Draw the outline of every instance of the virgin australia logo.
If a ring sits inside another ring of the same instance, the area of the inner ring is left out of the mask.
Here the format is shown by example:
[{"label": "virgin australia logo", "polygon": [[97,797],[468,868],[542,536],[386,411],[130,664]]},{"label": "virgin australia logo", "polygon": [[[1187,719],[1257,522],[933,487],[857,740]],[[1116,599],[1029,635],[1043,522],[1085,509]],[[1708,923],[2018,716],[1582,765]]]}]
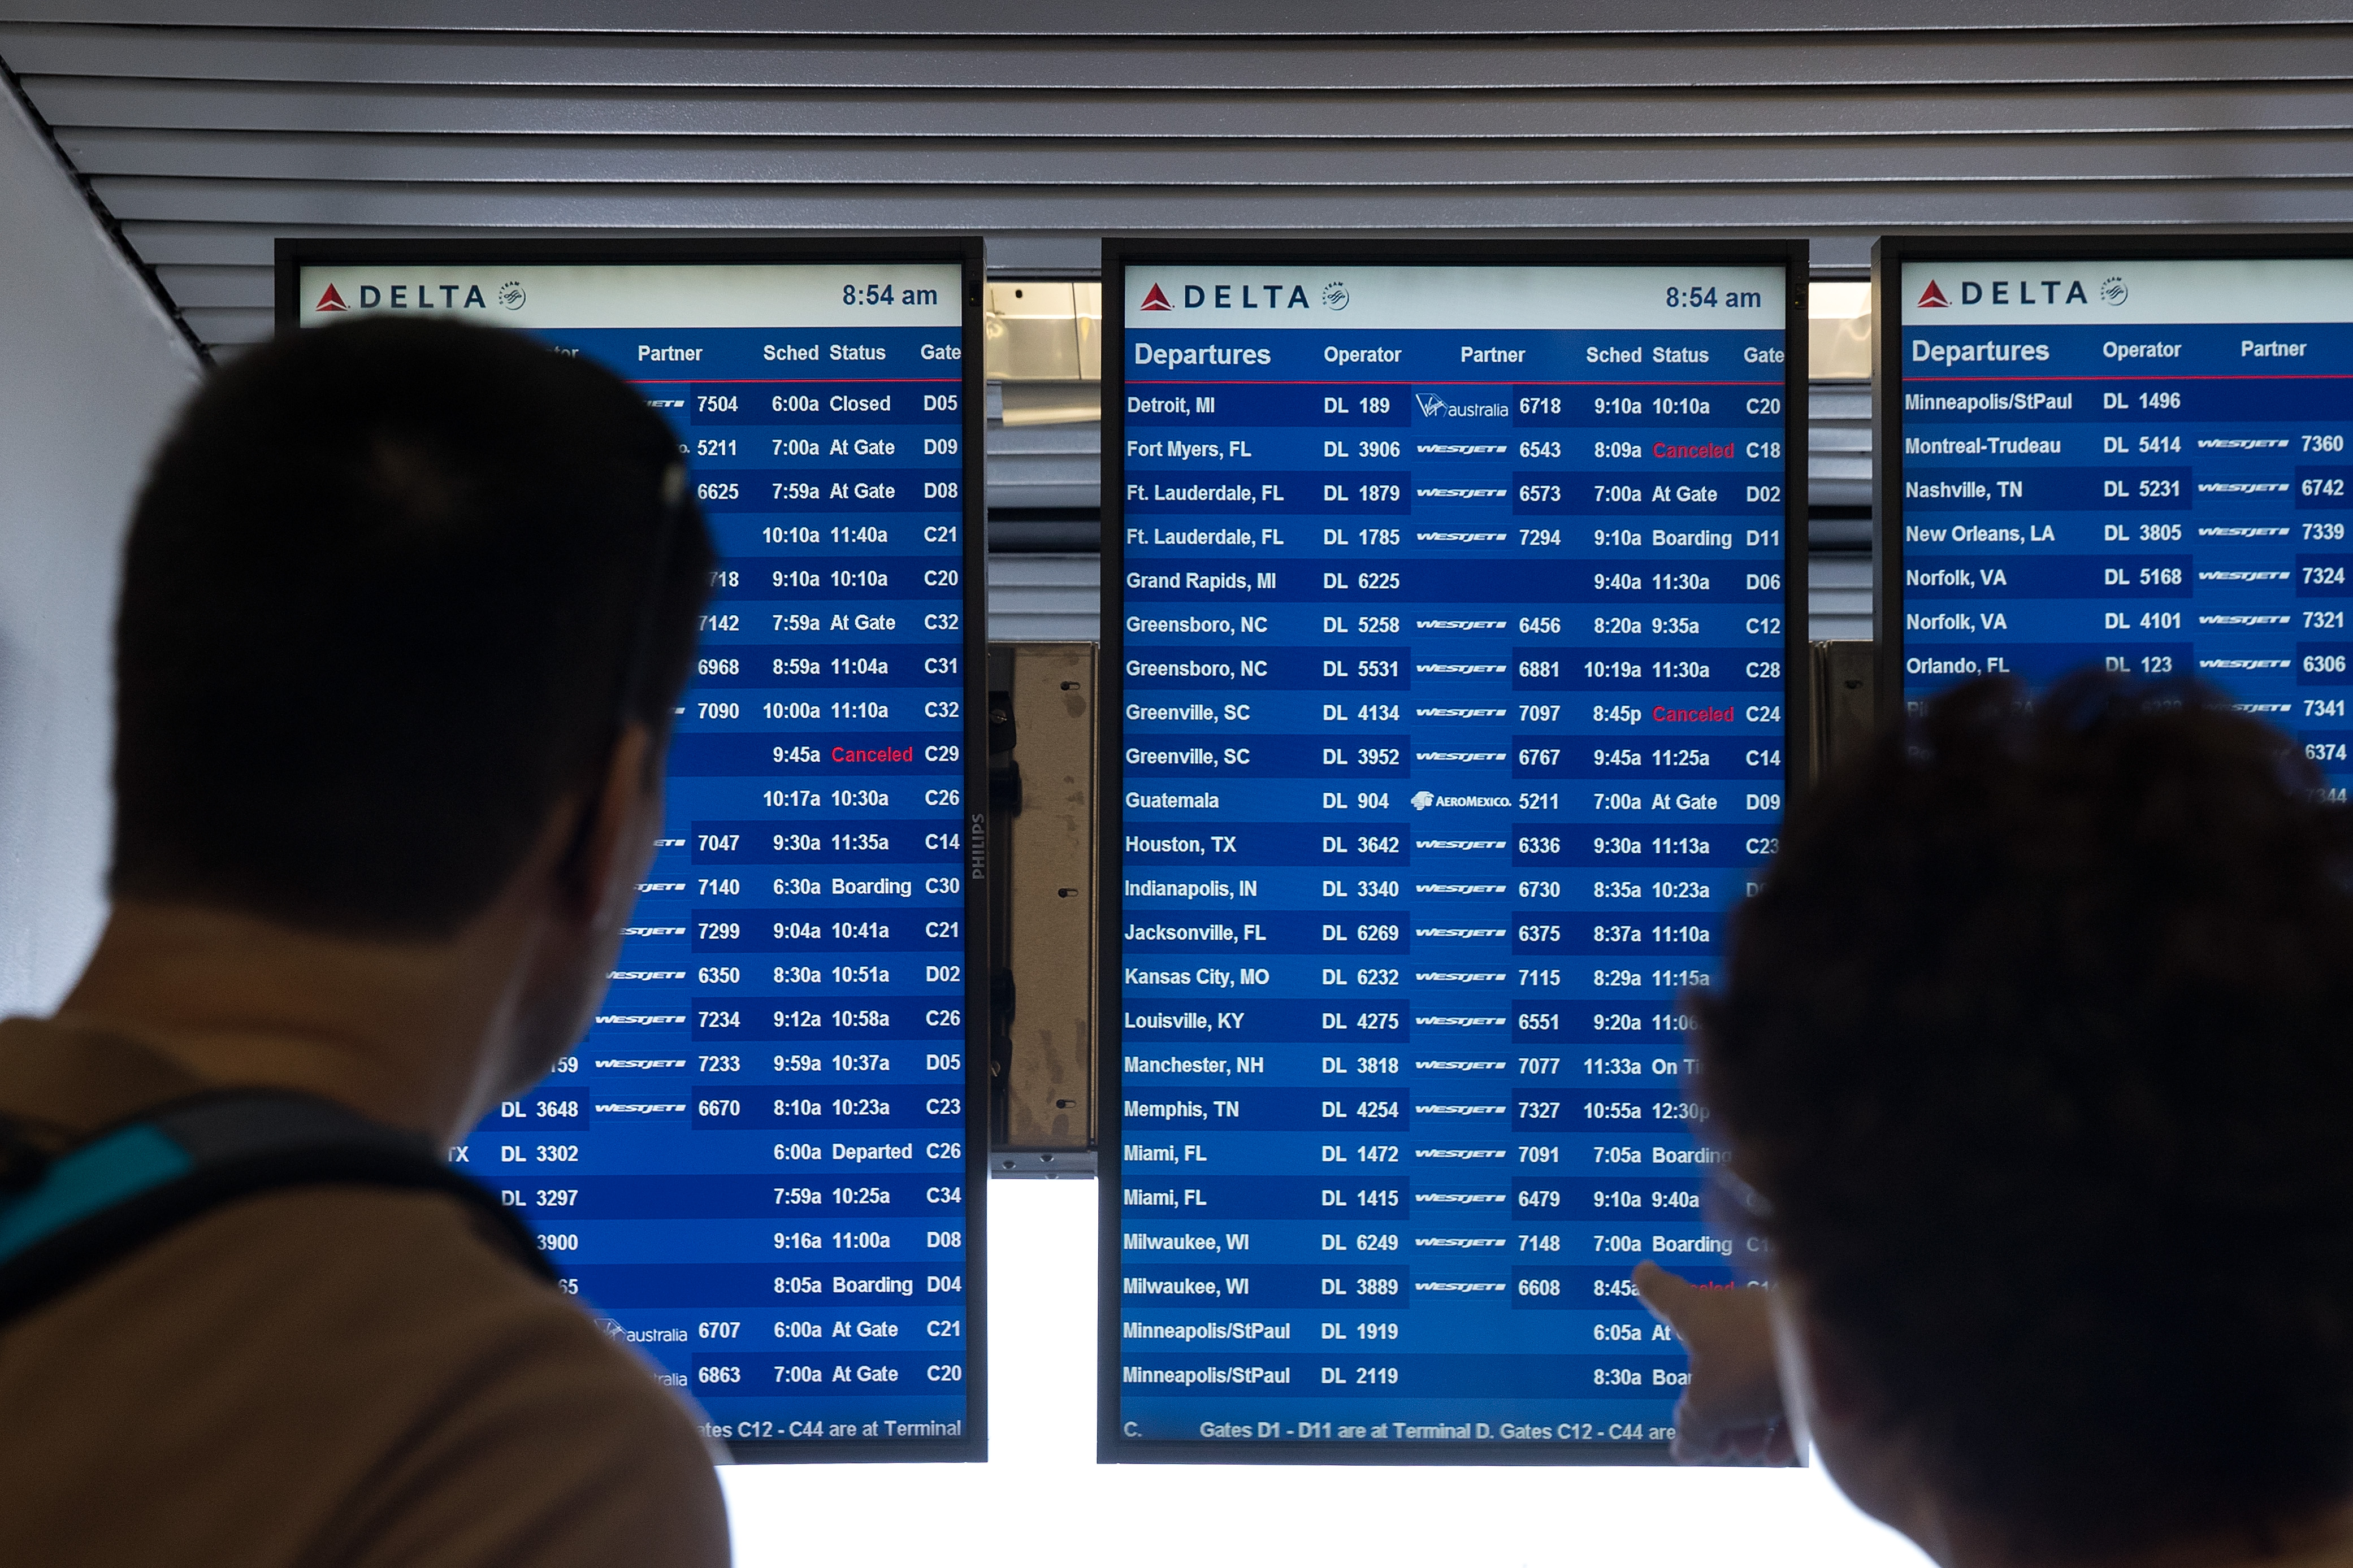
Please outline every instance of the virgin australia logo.
[{"label": "virgin australia logo", "polygon": [[1442,395],[1426,392],[1417,393],[1417,403],[1424,418],[1433,418],[1444,412],[1449,405]]}]

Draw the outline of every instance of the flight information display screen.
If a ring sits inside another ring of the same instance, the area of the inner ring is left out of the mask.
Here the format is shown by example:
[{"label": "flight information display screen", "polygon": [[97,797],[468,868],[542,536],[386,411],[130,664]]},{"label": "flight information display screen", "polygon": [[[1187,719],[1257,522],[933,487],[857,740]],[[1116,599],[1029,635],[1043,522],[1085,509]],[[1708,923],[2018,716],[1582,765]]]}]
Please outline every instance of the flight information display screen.
[{"label": "flight information display screen", "polygon": [[2084,665],[2149,678],[2196,675],[2295,736],[2339,789],[2347,778],[2353,672],[2348,519],[2353,517],[2353,258],[1952,258],[1883,254],[1883,296],[1900,302],[1901,336],[1884,394],[1888,600],[1901,608],[1900,689],[1909,701],[1975,675],[2009,670],[2033,685]]},{"label": "flight information display screen", "polygon": [[1461,1460],[1645,1457],[1670,1441],[1685,1357],[1634,1296],[1629,1271],[1647,1257],[1706,1285],[1734,1285],[1733,1258],[1699,1216],[1711,1153],[1695,1135],[1681,994],[1716,976],[1725,914],[1773,850],[1786,788],[1793,649],[1802,649],[1802,366],[1793,364],[1788,249],[1631,265],[1384,265],[1292,256],[1113,254],[1105,276],[1119,330],[1107,338],[1104,634],[1119,721],[1106,740],[1105,1013],[1103,1448],[1109,1458]]},{"label": "flight information display screen", "polygon": [[451,249],[426,260],[347,254],[293,260],[280,300],[303,327],[403,311],[519,330],[624,376],[671,425],[720,558],[668,759],[666,826],[594,1026],[547,1079],[493,1112],[450,1156],[529,1221],[569,1289],[704,1413],[706,1431],[748,1458],[980,1457],[982,1118],[969,1036],[976,902],[966,882],[982,612],[972,325],[960,246],[920,260],[845,258],[802,265],[518,261]]}]

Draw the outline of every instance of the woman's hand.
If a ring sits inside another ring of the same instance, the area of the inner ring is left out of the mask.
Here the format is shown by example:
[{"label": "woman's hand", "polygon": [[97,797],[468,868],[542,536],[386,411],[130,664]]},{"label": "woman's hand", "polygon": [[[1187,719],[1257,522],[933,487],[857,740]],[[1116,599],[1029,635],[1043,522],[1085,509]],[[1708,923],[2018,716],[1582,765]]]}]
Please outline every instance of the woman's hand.
[{"label": "woman's hand", "polygon": [[1798,1463],[1791,1428],[1785,1411],[1775,1353],[1768,1290],[1760,1288],[1700,1288],[1647,1260],[1636,1266],[1632,1279],[1646,1306],[1675,1332],[1690,1354],[1690,1378],[1676,1405],[1675,1459],[1687,1464],[1785,1466]]}]

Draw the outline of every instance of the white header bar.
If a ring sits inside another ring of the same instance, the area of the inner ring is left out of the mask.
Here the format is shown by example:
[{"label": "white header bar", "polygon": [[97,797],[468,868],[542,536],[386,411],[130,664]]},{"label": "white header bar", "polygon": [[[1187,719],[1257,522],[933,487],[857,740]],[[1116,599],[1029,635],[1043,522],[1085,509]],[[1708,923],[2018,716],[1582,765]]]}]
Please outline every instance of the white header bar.
[{"label": "white header bar", "polygon": [[1902,322],[1907,327],[1958,326],[2140,325],[2353,322],[2353,258],[2081,261],[1906,261],[1901,284]]},{"label": "white header bar", "polygon": [[304,266],[300,272],[298,298],[302,325],[322,325],[364,314],[437,315],[477,322],[541,330],[600,329],[646,330],[716,328],[852,330],[885,326],[958,329],[962,324],[962,268],[951,263],[827,264],[355,265]]},{"label": "white header bar", "polygon": [[1129,331],[1196,328],[1331,331],[1337,330],[1782,330],[1786,325],[1786,268],[1775,266],[1134,266],[1125,272],[1124,325]]}]

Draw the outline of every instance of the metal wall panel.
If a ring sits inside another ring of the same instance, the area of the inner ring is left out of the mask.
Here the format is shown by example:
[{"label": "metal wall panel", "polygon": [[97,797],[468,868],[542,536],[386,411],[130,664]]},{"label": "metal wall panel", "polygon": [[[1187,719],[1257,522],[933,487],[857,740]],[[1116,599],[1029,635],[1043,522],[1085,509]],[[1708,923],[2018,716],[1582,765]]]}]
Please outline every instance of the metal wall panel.
[{"label": "metal wall panel", "polygon": [[[1871,508],[1871,394],[1869,383],[1815,382],[1810,388],[1809,424],[1809,503],[1815,508]],[[1867,535],[1858,534],[1850,543],[1867,544]]]},{"label": "metal wall panel", "polygon": [[1873,596],[1876,584],[1868,551],[1815,552],[1810,552],[1809,566],[1809,638],[1813,641],[1870,640],[1873,635]]},{"label": "metal wall panel", "polygon": [[988,611],[991,640],[1003,642],[1095,641],[1100,630],[1100,558],[1093,553],[1054,553],[993,554],[989,557]]},{"label": "metal wall panel", "polygon": [[987,464],[988,505],[992,513],[1033,511],[1038,510],[1094,511],[1100,506],[1100,423],[1096,421],[1006,426],[992,419],[987,429]]},{"label": "metal wall panel", "polygon": [[1771,7],[1679,0],[1631,9],[1592,0],[1493,0],[1449,11],[1407,1],[1208,0],[1127,8],[1064,0],[978,8],[962,0],[681,0],[653,14],[617,0],[0,0],[0,56],[201,337],[227,348],[269,331],[269,241],[278,234],[952,229],[990,234],[993,259],[1085,266],[1093,236],[1115,230],[1806,230],[1839,262],[1860,262],[1868,235],[1891,226],[2353,224],[2353,0],[2241,3],[1985,0],[1964,8],[1800,0]]}]

